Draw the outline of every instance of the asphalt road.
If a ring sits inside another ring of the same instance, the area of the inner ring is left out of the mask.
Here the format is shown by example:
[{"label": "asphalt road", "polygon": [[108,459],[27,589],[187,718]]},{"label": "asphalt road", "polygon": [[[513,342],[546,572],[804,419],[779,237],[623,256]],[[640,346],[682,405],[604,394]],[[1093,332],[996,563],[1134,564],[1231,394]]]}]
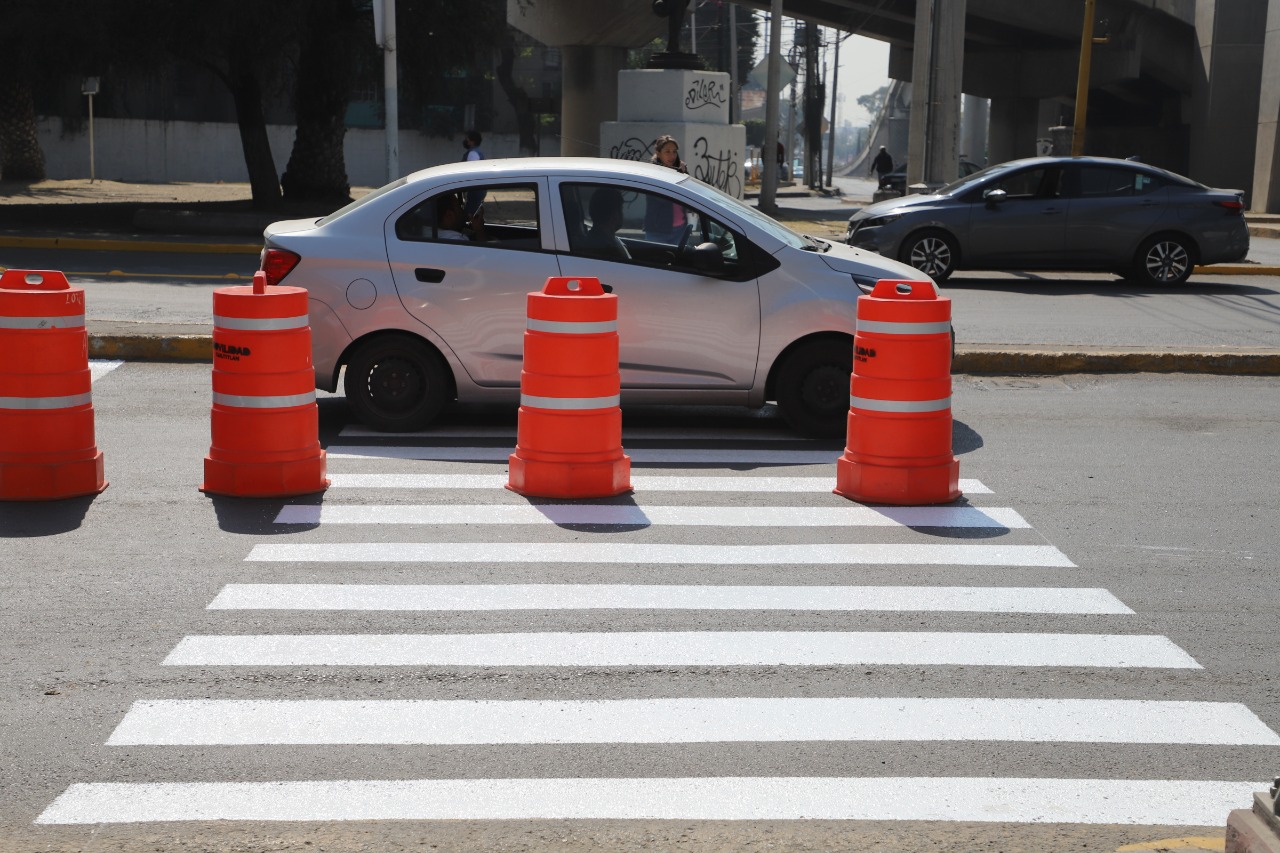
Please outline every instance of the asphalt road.
[{"label": "asphalt road", "polygon": [[[514,431],[511,412],[457,412],[431,436],[384,438],[349,430],[341,397],[320,400],[321,433],[334,483],[323,496],[290,500],[213,499],[197,491],[210,441],[208,365],[125,363],[96,380],[93,403],[110,486],[97,498],[2,505],[5,571],[1,575],[0,736],[0,851],[419,849],[578,850],[610,849],[1107,850],[1164,839],[1220,838],[1228,809],[1241,807],[1280,767],[1280,660],[1274,655],[1277,479],[1275,378],[1170,376],[955,377],[954,442],[965,492],[955,518],[897,521],[886,511],[810,522],[861,506],[830,493],[840,445],[790,440],[770,413],[627,411],[624,442],[633,459],[634,496],[604,500],[623,521],[576,521],[501,488]],[[270,662],[242,644],[273,635],[313,636],[308,657]],[[356,662],[332,656],[362,635],[390,635]],[[557,663],[552,645],[580,634],[594,644]],[[345,723],[316,700],[363,703]],[[867,819],[777,820],[794,812]],[[814,717],[816,700],[836,700],[832,718]],[[866,642],[905,644],[877,659]],[[365,594],[363,603],[296,596]],[[934,631],[944,635],[929,649],[909,645]],[[499,659],[487,659],[475,643],[497,643]],[[647,809],[668,819],[618,819]],[[800,599],[762,600],[758,587]],[[416,820],[431,801],[439,820]]]},{"label": "asphalt road", "polygon": [[[1204,274],[1177,288],[1144,288],[1105,274],[963,272],[956,275],[943,290],[951,299],[958,346],[965,347],[1087,348],[1112,347],[1159,350],[1200,350],[1280,351],[1280,276]],[[89,333],[210,334],[212,289],[248,283],[257,267],[256,254],[54,250],[5,248],[0,263],[13,268],[63,269],[75,286],[85,288]]]}]

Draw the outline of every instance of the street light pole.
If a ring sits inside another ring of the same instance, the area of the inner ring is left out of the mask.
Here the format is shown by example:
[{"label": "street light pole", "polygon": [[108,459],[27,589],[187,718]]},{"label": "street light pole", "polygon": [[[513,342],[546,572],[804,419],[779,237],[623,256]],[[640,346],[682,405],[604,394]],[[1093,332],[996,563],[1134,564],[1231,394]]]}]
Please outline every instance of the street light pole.
[{"label": "street light pole", "polygon": [[99,88],[99,80],[96,76],[83,79],[82,91],[88,98],[88,130],[90,161],[90,179],[91,183],[96,180],[95,169],[94,118],[93,107],[93,99]]}]

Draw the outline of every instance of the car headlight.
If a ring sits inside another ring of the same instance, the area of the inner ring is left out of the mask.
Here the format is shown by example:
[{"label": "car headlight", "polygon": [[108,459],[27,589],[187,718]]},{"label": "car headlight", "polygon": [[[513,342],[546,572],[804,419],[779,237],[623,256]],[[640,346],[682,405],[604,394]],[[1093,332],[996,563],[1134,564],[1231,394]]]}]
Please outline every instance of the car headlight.
[{"label": "car headlight", "polygon": [[860,228],[866,228],[879,227],[890,223],[902,218],[902,213],[892,213],[869,219],[860,224]]}]

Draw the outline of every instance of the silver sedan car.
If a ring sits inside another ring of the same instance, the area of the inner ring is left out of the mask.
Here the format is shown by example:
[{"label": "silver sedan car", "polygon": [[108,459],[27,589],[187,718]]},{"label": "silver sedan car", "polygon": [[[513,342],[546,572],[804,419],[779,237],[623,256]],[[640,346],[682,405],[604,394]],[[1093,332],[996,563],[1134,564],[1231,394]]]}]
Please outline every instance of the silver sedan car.
[{"label": "silver sedan car", "polygon": [[617,296],[622,404],[715,404],[760,407],[773,400],[793,429],[808,435],[842,435],[847,411],[857,296],[878,279],[920,279],[915,269],[868,252],[796,234],[764,214],[689,176],[654,165],[595,158],[488,159],[438,166],[398,179],[324,218],[277,222],[267,227],[261,265],[270,282],[308,289],[317,388],[336,391],[342,367],[344,394],[363,423],[391,432],[423,429],[450,401],[518,403],[528,291],[541,290],[550,276],[595,276]]},{"label": "silver sedan car", "polygon": [[1097,157],[1040,157],[1007,162],[988,167],[928,195],[916,195],[875,203],[850,217],[845,242],[906,262],[941,283],[957,269],[1108,271],[1147,285],[1174,285],[1186,281],[1195,266],[1237,261],[1246,257],[1249,246],[1242,191],[1213,189],[1168,171],[1134,161]]}]

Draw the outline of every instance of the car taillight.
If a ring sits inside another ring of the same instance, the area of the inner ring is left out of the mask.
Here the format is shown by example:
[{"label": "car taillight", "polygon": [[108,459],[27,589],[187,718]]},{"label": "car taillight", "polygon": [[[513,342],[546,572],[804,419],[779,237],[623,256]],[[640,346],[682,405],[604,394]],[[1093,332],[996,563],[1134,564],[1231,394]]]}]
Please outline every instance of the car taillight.
[{"label": "car taillight", "polygon": [[260,269],[266,273],[268,286],[278,285],[294,268],[301,260],[300,256],[293,252],[281,249],[271,248],[265,248],[262,252],[260,258]]},{"label": "car taillight", "polygon": [[1223,200],[1215,201],[1214,204],[1218,206],[1234,212],[1242,212],[1244,208],[1243,202],[1237,199],[1231,200]]}]

